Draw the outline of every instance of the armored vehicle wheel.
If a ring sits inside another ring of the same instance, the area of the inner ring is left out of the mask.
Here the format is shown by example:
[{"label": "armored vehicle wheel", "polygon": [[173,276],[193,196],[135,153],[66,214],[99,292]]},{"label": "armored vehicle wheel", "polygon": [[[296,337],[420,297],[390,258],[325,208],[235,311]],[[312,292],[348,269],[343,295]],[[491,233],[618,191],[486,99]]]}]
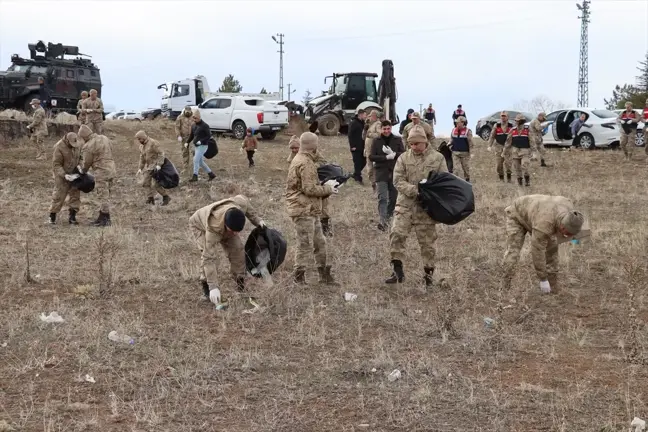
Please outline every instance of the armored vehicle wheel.
[{"label": "armored vehicle wheel", "polygon": [[318,119],[318,128],[321,135],[326,136],[335,136],[339,133],[340,127],[340,121],[338,117],[333,114],[327,114]]}]

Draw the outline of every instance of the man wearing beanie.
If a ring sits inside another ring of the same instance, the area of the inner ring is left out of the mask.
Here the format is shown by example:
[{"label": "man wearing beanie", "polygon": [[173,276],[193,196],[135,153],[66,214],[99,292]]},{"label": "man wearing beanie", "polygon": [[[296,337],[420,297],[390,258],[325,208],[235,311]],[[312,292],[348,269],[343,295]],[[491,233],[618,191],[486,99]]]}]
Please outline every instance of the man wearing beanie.
[{"label": "man wearing beanie", "polygon": [[297,241],[297,245],[295,250],[294,281],[300,284],[306,284],[305,274],[306,268],[311,261],[310,254],[314,253],[321,283],[332,285],[336,283],[331,273],[331,266],[327,264],[326,240],[323,234],[320,219],[322,212],[322,199],[338,191],[339,183],[335,180],[329,180],[324,185],[320,185],[316,167],[318,138],[314,133],[306,132],[300,136],[300,148],[298,153],[292,161],[288,172],[286,188],[286,200],[287,212],[295,225]]},{"label": "man wearing beanie", "polygon": [[527,233],[531,233],[531,252],[533,264],[537,275],[540,281],[540,287],[543,293],[558,292],[558,245],[569,240],[581,232],[584,222],[583,214],[574,210],[574,205],[570,200],[562,196],[536,195],[527,195],[515,199],[513,203],[505,209],[506,217],[507,246],[503,261],[504,273],[503,289],[509,290],[516,265]]},{"label": "man wearing beanie", "polygon": [[290,138],[289,145],[290,153],[287,159],[287,162],[291,162],[293,159],[297,154],[300,146],[299,137],[295,135],[294,135]]},{"label": "man wearing beanie", "polygon": [[266,228],[265,223],[256,214],[248,198],[243,195],[236,196],[215,202],[197,210],[189,219],[189,225],[194,237],[195,243],[201,253],[200,266],[200,280],[203,292],[203,298],[211,300],[214,304],[219,305],[222,301],[218,285],[217,270],[218,265],[217,254],[218,246],[222,247],[229,259],[231,275],[235,280],[240,291],[245,290],[245,258],[244,245],[239,235],[243,229],[247,218],[257,227]]},{"label": "man wearing beanie", "polygon": [[83,158],[82,166],[78,167],[79,174],[83,174],[92,168],[95,179],[95,190],[100,203],[99,216],[93,223],[94,226],[102,227],[111,225],[110,210],[111,186],[116,173],[115,163],[112,154],[112,142],[105,136],[94,133],[87,125],[83,125],[79,128],[78,137],[85,143],[82,148]]},{"label": "man wearing beanie", "polygon": [[405,257],[407,239],[412,229],[415,231],[420,248],[425,273],[424,280],[426,287],[431,287],[433,283],[433,275],[435,267],[435,244],[437,237],[435,223],[417,202],[418,192],[418,184],[429,176],[430,172],[448,172],[445,157],[430,145],[427,131],[422,124],[412,125],[409,130],[407,143],[410,148],[396,160],[393,176],[393,182],[398,194],[390,236],[390,254],[393,273],[384,283],[391,284],[403,282],[404,277],[403,261]]}]

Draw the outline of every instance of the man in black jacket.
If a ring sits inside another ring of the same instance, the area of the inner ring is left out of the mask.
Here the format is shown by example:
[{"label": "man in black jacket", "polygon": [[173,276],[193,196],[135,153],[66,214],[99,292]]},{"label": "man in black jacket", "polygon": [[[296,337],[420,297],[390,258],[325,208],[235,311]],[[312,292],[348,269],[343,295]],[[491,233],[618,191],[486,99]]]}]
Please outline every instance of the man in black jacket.
[{"label": "man in black jacket", "polygon": [[414,109],[410,109],[412,108],[408,109],[406,119],[404,120],[400,123],[399,132],[402,136],[405,126],[406,128],[407,124],[411,123],[411,116],[414,112]]},{"label": "man in black jacket", "polygon": [[392,126],[390,120],[384,120],[381,125],[382,127],[381,136],[373,141],[369,159],[374,165],[374,172],[378,197],[378,208],[380,219],[377,229],[387,232],[389,221],[393,215],[398,193],[393,184],[393,173],[397,158],[405,151],[402,139],[392,134]]},{"label": "man in black jacket", "polygon": [[357,182],[362,184],[362,171],[366,165],[366,160],[364,154],[365,145],[363,137],[363,133],[365,124],[366,114],[364,110],[360,109],[348,127],[348,139],[352,156],[354,168],[353,178]]},{"label": "man in black jacket", "polygon": [[213,180],[215,176],[204,160],[204,155],[208,149],[209,140],[212,138],[210,128],[208,124],[202,121],[199,110],[195,110],[192,117],[195,123],[192,127],[190,135],[184,145],[186,149],[189,144],[193,142],[195,149],[193,164],[193,175],[189,182],[197,182],[199,170],[202,167],[209,177],[209,181]]}]

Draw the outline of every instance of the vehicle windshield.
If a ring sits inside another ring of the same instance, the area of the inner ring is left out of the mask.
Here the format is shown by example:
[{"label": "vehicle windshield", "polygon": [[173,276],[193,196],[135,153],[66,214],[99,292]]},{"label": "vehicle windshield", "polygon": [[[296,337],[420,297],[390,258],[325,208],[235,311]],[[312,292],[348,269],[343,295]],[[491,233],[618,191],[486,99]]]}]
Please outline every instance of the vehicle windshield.
[{"label": "vehicle windshield", "polygon": [[12,64],[7,70],[7,71],[20,72],[26,72],[29,66],[27,65],[18,65]]},{"label": "vehicle windshield", "polygon": [[335,79],[334,83],[335,87],[331,89],[333,90],[333,94],[343,94],[346,90],[347,86],[347,82],[345,81],[349,78],[346,76],[340,76]]},{"label": "vehicle windshield", "polygon": [[592,114],[600,118],[614,118],[618,117],[618,115],[611,111],[607,110],[594,110],[593,109]]},{"label": "vehicle windshield", "polygon": [[365,81],[366,100],[371,101],[378,102],[377,90],[376,88],[375,77],[366,76]]}]

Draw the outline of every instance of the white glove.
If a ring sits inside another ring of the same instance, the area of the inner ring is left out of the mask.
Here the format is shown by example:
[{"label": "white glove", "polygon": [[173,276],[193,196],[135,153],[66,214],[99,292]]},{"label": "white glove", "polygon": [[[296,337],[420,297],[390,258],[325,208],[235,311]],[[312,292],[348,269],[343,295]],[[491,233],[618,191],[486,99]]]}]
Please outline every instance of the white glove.
[{"label": "white glove", "polygon": [[391,153],[386,154],[386,156],[385,156],[387,160],[391,160],[395,159],[396,155],[397,154],[393,152]]},{"label": "white glove", "polygon": [[209,294],[209,298],[211,302],[215,305],[217,305],[221,303],[221,293],[219,289],[219,288],[212,284],[209,284],[210,293]]},{"label": "white glove", "polygon": [[179,141],[177,142],[182,142],[182,137],[180,136],[178,136],[177,140]]},{"label": "white glove", "polygon": [[84,174],[84,172],[81,166],[79,165],[76,167],[80,174]]},{"label": "white glove", "polygon": [[474,154],[471,153],[470,157],[471,159],[474,158]]},{"label": "white glove", "polygon": [[201,144],[201,142],[199,141],[195,143],[196,146],[200,146]]},{"label": "white glove", "polygon": [[142,169],[139,169],[136,174],[137,175],[141,175],[142,173]]},{"label": "white glove", "polygon": [[[337,189],[340,183],[337,180],[333,179],[332,179],[325,182],[324,185],[326,185],[330,186],[335,190]],[[336,191],[335,193],[337,193]]]},{"label": "white glove", "polygon": [[543,293],[547,294],[551,292],[551,288],[549,282],[547,281],[541,281],[540,284],[540,288]]},{"label": "white glove", "polygon": [[240,152],[242,155],[243,151],[243,149],[242,146],[239,150],[239,154]]},{"label": "white glove", "polygon": [[160,165],[156,165],[155,170],[158,171],[162,168],[161,167]]},{"label": "white glove", "polygon": [[78,174],[65,174],[65,176],[64,176],[67,181],[71,182],[79,178],[81,176]]},{"label": "white glove", "polygon": [[382,150],[386,155],[393,154],[394,152],[391,148],[385,145],[383,145]]},{"label": "white glove", "polygon": [[185,143],[184,146],[186,148],[188,148],[189,144],[190,143]]},{"label": "white glove", "polygon": [[86,113],[90,113],[94,112],[94,109],[86,109]]},{"label": "white glove", "polygon": [[29,125],[28,125],[25,127],[29,130],[31,130],[31,126]]},{"label": "white glove", "polygon": [[492,147],[490,146],[486,149],[490,152],[492,151]]},{"label": "white glove", "polygon": [[259,227],[262,228],[267,228],[267,225],[266,224],[262,219],[259,223]]}]

